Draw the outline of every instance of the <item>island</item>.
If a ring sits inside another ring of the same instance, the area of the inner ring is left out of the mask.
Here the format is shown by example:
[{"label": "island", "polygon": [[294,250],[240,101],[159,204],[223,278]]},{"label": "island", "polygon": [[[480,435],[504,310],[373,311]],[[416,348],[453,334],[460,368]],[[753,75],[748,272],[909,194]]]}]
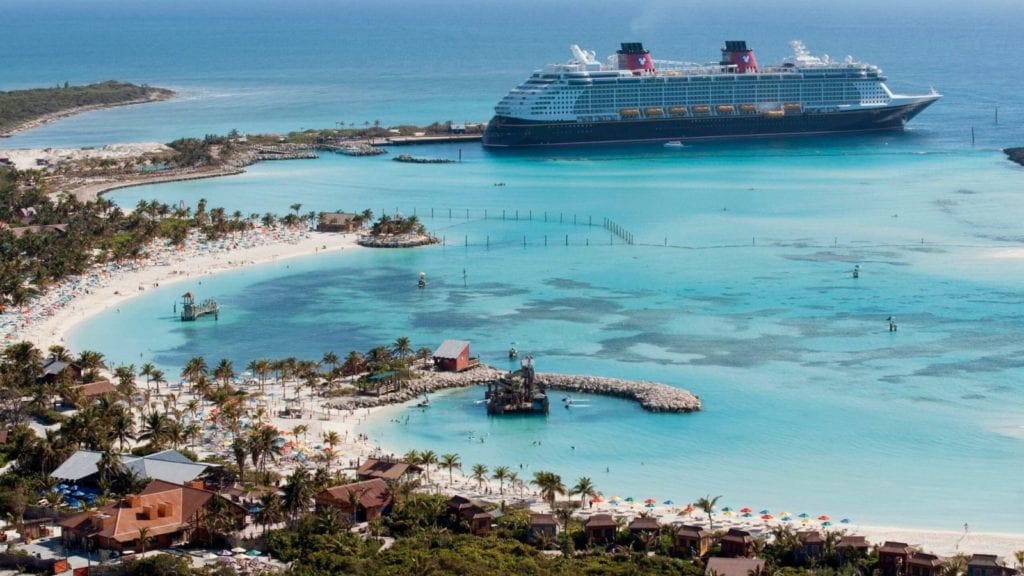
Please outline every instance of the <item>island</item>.
[{"label": "island", "polygon": [[111,80],[82,86],[63,85],[55,87],[0,92],[0,137],[8,137],[19,131],[34,128],[55,120],[76,114],[109,107],[145,103],[170,99],[175,93],[171,90]]}]

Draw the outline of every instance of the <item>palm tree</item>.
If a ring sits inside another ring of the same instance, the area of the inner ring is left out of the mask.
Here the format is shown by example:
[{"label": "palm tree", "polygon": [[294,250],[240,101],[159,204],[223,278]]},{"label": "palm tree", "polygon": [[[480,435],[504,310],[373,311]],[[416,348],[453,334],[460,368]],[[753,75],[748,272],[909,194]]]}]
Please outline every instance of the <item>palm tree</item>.
[{"label": "palm tree", "polygon": [[531,482],[538,487],[543,498],[548,501],[552,510],[555,509],[554,503],[559,494],[565,494],[566,489],[560,476],[551,472],[545,471],[539,471],[534,473],[534,480]]},{"label": "palm tree", "polygon": [[155,391],[158,395],[160,392],[159,388],[161,383],[166,384],[167,382],[165,376],[164,371],[158,369],[154,369],[150,375],[151,381],[155,386]]},{"label": "palm tree", "polygon": [[268,493],[261,497],[260,502],[260,508],[256,515],[255,521],[263,527],[264,536],[267,532],[268,526],[282,522],[284,519],[284,512],[281,500],[275,493]]},{"label": "palm tree", "polygon": [[324,443],[328,445],[329,449],[333,452],[335,446],[341,442],[341,439],[337,432],[333,430],[323,433],[323,439]]},{"label": "palm tree", "polygon": [[419,461],[424,467],[428,484],[430,480],[429,474],[430,472],[430,466],[434,465],[438,463],[437,455],[431,450],[427,450],[419,453]]},{"label": "palm tree", "polygon": [[140,375],[146,377],[146,385],[148,389],[153,372],[156,368],[152,363],[148,362],[142,364],[140,371]]},{"label": "palm tree", "polygon": [[509,478],[510,470],[507,466],[498,466],[493,470],[492,478],[499,481],[499,491],[503,496],[503,484],[505,480]]},{"label": "palm tree", "polygon": [[214,370],[213,374],[216,379],[220,380],[226,386],[230,381],[234,379],[235,375],[232,362],[227,358],[222,359]]},{"label": "palm tree", "polygon": [[461,468],[461,463],[460,458],[457,454],[451,453],[446,453],[441,456],[439,467],[448,470],[450,478],[449,485],[453,484],[453,468]]},{"label": "palm tree", "polygon": [[1017,563],[1017,567],[1020,571],[1024,572],[1024,550],[1018,550],[1014,552],[1014,557]]},{"label": "palm tree", "polygon": [[142,441],[147,441],[155,448],[160,448],[167,437],[168,419],[166,415],[154,410],[144,416],[142,425],[143,427],[138,439]]},{"label": "palm tree", "polygon": [[592,498],[598,494],[590,478],[588,477],[580,477],[576,485],[572,487],[571,494],[577,494],[581,496],[580,504],[580,508],[584,508],[584,500],[587,499]]},{"label": "palm tree", "polygon": [[181,376],[189,381],[190,385],[194,385],[200,378],[208,375],[208,367],[204,358],[200,356],[197,356],[190,359],[186,364],[181,374]]},{"label": "palm tree", "polygon": [[704,511],[707,515],[709,519],[709,529],[713,530],[713,518],[712,513],[716,504],[722,496],[720,495],[713,498],[708,495],[697,500],[694,505],[698,508]]},{"label": "palm tree", "polygon": [[473,465],[472,470],[472,478],[478,482],[478,489],[482,490],[484,482],[487,480],[488,467],[483,464],[478,463]]},{"label": "palm tree", "polygon": [[123,452],[126,443],[133,438],[134,432],[134,419],[130,413],[123,410],[116,414],[110,424],[110,428],[113,439],[119,442],[120,448]]},{"label": "palm tree", "polygon": [[146,548],[152,538],[149,535],[150,528],[146,527],[140,527],[138,530],[138,538],[140,549],[140,556],[145,554]]},{"label": "palm tree", "polygon": [[403,363],[408,355],[412,353],[411,343],[409,338],[404,336],[396,339],[395,343],[393,345],[393,351]]}]

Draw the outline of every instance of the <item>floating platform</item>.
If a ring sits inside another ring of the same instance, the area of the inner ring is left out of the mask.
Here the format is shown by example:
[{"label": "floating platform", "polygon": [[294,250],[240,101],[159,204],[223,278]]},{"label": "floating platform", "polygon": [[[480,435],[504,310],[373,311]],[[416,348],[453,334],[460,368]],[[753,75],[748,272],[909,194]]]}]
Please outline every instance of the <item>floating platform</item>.
[{"label": "floating platform", "polygon": [[515,414],[547,414],[549,410],[549,403],[547,395],[543,386],[535,382],[535,375],[532,356],[526,356],[521,364],[521,369],[500,378],[495,382],[488,383],[488,389],[485,395],[488,414],[494,415]]},{"label": "floating platform", "polygon": [[219,318],[219,304],[213,299],[208,299],[196,305],[194,295],[190,292],[186,292],[182,297],[182,302],[181,321],[195,321],[200,317],[206,315],[213,315],[215,320]]}]

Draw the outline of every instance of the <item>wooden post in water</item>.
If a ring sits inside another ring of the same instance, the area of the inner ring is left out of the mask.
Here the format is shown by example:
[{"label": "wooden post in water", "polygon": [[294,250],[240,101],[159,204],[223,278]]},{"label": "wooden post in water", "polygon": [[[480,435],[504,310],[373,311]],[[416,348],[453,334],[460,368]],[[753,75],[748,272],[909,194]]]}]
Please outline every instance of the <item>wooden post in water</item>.
[{"label": "wooden post in water", "polygon": [[971,128],[971,138],[972,146],[976,145],[975,144],[975,131],[973,125]]}]

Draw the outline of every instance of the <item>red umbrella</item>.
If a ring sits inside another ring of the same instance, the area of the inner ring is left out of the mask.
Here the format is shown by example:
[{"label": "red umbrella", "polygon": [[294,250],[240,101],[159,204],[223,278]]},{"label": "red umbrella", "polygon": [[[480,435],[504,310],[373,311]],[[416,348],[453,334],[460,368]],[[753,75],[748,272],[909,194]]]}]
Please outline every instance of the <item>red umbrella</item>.
[{"label": "red umbrella", "polygon": [[644,500],[644,504],[655,504],[656,502],[657,501],[652,498],[647,498],[649,499]]},{"label": "red umbrella", "polygon": [[684,513],[689,514],[693,512],[695,510],[693,506],[688,504],[684,510]]},{"label": "red umbrella", "polygon": [[598,503],[603,502],[603,501],[600,495],[598,495],[591,499],[591,501],[594,503]]},{"label": "red umbrella", "polygon": [[770,514],[765,514],[761,516],[761,519],[766,521],[774,518],[775,517]]},{"label": "red umbrella", "polygon": [[748,507],[743,507],[745,508],[740,509],[740,512],[744,514],[751,513],[752,511],[752,509]]},{"label": "red umbrella", "polygon": [[818,517],[819,522],[820,521],[826,521],[830,520],[830,517],[826,515],[822,515]]}]

